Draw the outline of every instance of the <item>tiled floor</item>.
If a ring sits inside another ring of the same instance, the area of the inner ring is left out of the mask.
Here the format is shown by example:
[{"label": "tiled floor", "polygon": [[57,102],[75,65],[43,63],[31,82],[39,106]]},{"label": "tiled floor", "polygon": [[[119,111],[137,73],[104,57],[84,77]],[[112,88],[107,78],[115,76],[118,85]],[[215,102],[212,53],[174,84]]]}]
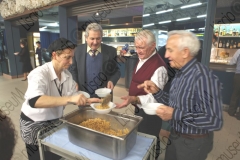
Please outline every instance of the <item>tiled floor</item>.
[{"label": "tiled floor", "polygon": [[[229,116],[224,111],[224,123],[223,128],[219,131],[215,132],[214,143],[214,148],[208,156],[207,160],[229,160],[227,159],[236,160],[240,160],[240,147],[238,143],[240,143],[240,121],[238,121],[234,118]],[[18,133],[18,138],[14,154],[12,160],[27,160],[26,155],[24,143],[19,135],[19,118],[21,107],[22,102],[23,104],[23,96],[20,92],[25,93],[27,86],[27,81],[24,82],[19,79],[9,80],[4,78],[0,75],[0,106],[3,107],[8,101],[12,101],[15,105],[14,109],[10,112],[9,116],[10,116],[13,122]],[[120,97],[128,94],[127,90],[123,87],[124,79],[120,79],[118,86],[115,87],[114,92],[114,102],[121,102]],[[68,106],[65,110],[65,114],[78,108],[75,106]],[[238,146],[236,151],[231,152],[235,154],[232,156],[226,149],[234,149],[229,146]],[[13,94],[20,95],[18,99],[18,103],[12,99]],[[221,154],[225,154],[229,156],[229,159],[223,157],[219,158]],[[124,109],[118,109],[113,110],[119,112],[124,112],[126,108]],[[164,154],[161,154],[159,159],[163,160]]]}]

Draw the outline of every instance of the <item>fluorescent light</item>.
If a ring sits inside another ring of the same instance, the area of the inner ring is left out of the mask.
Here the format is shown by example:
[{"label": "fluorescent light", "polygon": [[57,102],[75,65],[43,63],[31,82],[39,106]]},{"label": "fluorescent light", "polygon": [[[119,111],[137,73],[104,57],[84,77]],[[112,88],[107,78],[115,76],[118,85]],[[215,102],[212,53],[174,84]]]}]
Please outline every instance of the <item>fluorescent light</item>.
[{"label": "fluorescent light", "polygon": [[155,13],[158,14],[169,12],[173,11],[173,9],[167,9],[169,10],[165,10],[157,12]]},{"label": "fluorescent light", "polygon": [[206,17],[206,13],[205,15],[200,15],[196,17],[199,18]]},{"label": "fluorescent light", "polygon": [[47,27],[46,25],[45,27],[41,27],[40,29],[46,29]]},{"label": "fluorescent light", "polygon": [[56,22],[54,23],[49,23],[49,26],[56,26],[56,27],[60,25]]},{"label": "fluorescent light", "polygon": [[159,22],[159,24],[170,23],[172,21],[170,20],[166,20],[168,21],[163,21]]},{"label": "fluorescent light", "polygon": [[164,30],[159,30],[159,33],[163,32],[165,33],[169,32]]},{"label": "fluorescent light", "polygon": [[33,33],[33,36],[36,37],[40,37],[40,33]]},{"label": "fluorescent light", "polygon": [[177,19],[176,21],[182,21],[192,19],[190,17],[186,17],[186,18]]},{"label": "fluorescent light", "polygon": [[150,16],[150,14],[143,14],[143,18],[144,17]]},{"label": "fluorescent light", "polygon": [[149,24],[143,25],[143,27],[146,27],[154,25],[154,23]]},{"label": "fluorescent light", "polygon": [[204,28],[198,28],[204,30],[206,29]]},{"label": "fluorescent light", "polygon": [[198,2],[200,3],[196,3],[188,5],[187,5],[180,7],[181,9],[188,8],[201,5],[203,3]]},{"label": "fluorescent light", "polygon": [[195,31],[195,29],[187,29],[187,31]]},{"label": "fluorescent light", "polygon": [[47,31],[44,29],[40,28],[39,31]]}]

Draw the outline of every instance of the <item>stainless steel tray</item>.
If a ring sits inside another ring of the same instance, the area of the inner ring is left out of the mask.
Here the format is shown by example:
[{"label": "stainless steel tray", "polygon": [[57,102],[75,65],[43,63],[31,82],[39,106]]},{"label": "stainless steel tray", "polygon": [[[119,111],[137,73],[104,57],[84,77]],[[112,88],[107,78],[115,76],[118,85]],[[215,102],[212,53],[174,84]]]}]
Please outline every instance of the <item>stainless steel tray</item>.
[{"label": "stainless steel tray", "polygon": [[[142,117],[116,113],[117,112],[111,112],[108,114],[99,114],[89,107],[85,107],[80,110],[76,110],[60,119],[67,124],[69,137],[70,142],[78,146],[89,150],[102,155],[109,158],[118,160],[123,159],[136,143],[137,132],[137,128],[141,121],[142,121]],[[100,118],[111,122],[111,128],[116,130],[121,129],[128,128],[130,132],[127,135],[119,137],[106,134],[78,125],[83,121],[92,118]]]}]

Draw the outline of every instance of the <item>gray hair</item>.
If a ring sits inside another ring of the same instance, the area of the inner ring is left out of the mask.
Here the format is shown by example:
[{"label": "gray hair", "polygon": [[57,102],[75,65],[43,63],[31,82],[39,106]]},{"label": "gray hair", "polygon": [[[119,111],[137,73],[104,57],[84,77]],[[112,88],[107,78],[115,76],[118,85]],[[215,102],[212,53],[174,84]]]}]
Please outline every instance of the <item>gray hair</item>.
[{"label": "gray hair", "polygon": [[88,37],[89,35],[89,31],[91,30],[95,31],[99,31],[101,33],[101,37],[103,35],[103,31],[101,26],[97,23],[91,23],[87,26],[85,36]]},{"label": "gray hair", "polygon": [[147,44],[155,43],[156,41],[155,35],[149,30],[143,30],[139,32],[138,32],[136,36],[135,35],[135,40],[140,40],[144,38],[148,39],[147,40]]},{"label": "gray hair", "polygon": [[178,43],[179,49],[182,50],[184,48],[188,48],[192,56],[196,56],[197,55],[200,48],[200,42],[197,37],[196,35],[191,32],[183,30],[176,30],[168,32],[168,38],[169,38],[174,35],[178,35],[180,36],[179,41],[180,42],[175,42]]}]

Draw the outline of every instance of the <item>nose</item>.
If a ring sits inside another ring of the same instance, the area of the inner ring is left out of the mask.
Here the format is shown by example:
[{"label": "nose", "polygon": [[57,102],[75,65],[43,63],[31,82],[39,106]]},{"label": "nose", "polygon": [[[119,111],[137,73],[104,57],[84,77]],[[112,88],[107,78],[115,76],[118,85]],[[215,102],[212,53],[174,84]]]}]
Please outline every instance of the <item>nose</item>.
[{"label": "nose", "polygon": [[136,52],[139,53],[140,53],[140,49],[138,48],[136,48]]},{"label": "nose", "polygon": [[95,44],[97,44],[97,40],[96,39],[92,42]]},{"label": "nose", "polygon": [[165,53],[165,57],[164,55],[165,58],[169,58],[169,52],[167,50]]}]

